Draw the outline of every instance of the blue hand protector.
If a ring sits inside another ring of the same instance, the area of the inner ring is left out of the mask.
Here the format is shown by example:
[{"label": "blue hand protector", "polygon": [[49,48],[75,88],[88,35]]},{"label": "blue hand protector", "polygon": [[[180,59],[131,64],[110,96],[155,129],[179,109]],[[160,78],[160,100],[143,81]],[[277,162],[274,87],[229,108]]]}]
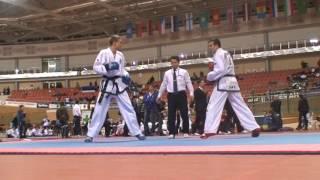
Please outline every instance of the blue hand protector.
[{"label": "blue hand protector", "polygon": [[116,62],[112,62],[108,64],[106,64],[104,65],[107,71],[112,70],[119,70],[119,64]]},{"label": "blue hand protector", "polygon": [[122,82],[127,85],[130,85],[131,79],[129,76],[122,76]]}]

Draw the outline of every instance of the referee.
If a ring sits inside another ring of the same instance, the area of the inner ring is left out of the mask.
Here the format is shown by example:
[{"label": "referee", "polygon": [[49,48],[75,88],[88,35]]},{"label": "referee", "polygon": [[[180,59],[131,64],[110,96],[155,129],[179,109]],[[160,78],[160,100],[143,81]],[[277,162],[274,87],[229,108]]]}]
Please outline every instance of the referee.
[{"label": "referee", "polygon": [[168,97],[168,121],[169,139],[173,139],[176,132],[176,111],[179,110],[183,123],[183,129],[184,137],[188,137],[189,131],[189,124],[188,109],[187,94],[186,90],[187,88],[192,102],[194,90],[192,84],[189,74],[186,70],[179,67],[180,60],[178,56],[171,56],[170,59],[172,68],[166,71],[161,85],[159,91],[158,98],[157,96],[158,103],[165,89],[168,93],[167,99]]}]

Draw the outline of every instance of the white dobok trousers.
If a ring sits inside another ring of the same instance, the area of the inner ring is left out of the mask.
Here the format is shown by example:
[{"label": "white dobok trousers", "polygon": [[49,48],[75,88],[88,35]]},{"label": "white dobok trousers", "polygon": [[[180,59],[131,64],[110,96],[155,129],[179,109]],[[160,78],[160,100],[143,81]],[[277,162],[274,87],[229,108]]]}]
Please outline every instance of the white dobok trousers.
[{"label": "white dobok trousers", "polygon": [[88,126],[88,131],[87,136],[91,137],[95,137],[98,134],[102,127],[106,118],[106,115],[108,111],[112,98],[115,98],[119,108],[121,114],[131,134],[131,135],[135,136],[139,134],[141,134],[140,128],[137,121],[136,114],[132,105],[129,97],[127,92],[126,91],[122,93],[117,95],[111,95],[106,98],[106,93],[100,104],[97,99],[91,122]]},{"label": "white dobok trousers", "polygon": [[251,131],[257,128],[260,128],[255,119],[252,112],[251,111],[243,99],[240,92],[236,92],[218,91],[216,86],[214,89],[209,101],[207,108],[205,124],[204,131],[204,133],[217,133],[221,120],[222,113],[227,99],[229,100],[231,105],[239,120],[244,129]]}]

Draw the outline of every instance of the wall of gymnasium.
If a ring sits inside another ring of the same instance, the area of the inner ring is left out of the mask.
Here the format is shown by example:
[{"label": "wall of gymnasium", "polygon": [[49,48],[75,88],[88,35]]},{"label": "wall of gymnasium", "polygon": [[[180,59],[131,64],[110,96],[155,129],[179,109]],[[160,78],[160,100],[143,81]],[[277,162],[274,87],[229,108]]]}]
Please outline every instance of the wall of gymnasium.
[{"label": "wall of gymnasium", "polygon": [[9,86],[10,90],[12,90],[16,89],[16,84],[14,83],[0,83],[0,90],[1,94],[4,88],[8,88]]},{"label": "wall of gymnasium", "polygon": [[41,73],[42,67],[42,61],[41,57],[34,57],[36,58],[31,58],[19,59],[18,62],[18,67],[20,70],[24,70],[24,72],[27,71],[37,69],[39,69]]},{"label": "wall of gymnasium", "polygon": [[279,57],[275,57],[271,58],[270,62],[271,70],[275,71],[280,70],[284,70],[297,69],[301,68],[301,62],[303,61],[308,63],[309,67],[316,67],[317,65],[317,63],[320,59],[320,53],[315,53],[311,54],[295,55],[283,56]]},{"label": "wall of gymnasium", "polygon": [[154,77],[156,81],[159,80],[160,80],[159,71],[160,70],[149,70],[145,71],[139,71],[131,72],[130,75],[133,81],[140,84],[146,84],[152,76]]},{"label": "wall of gymnasium", "polygon": [[77,87],[77,85],[78,83],[80,87],[85,86],[89,86],[89,85],[91,81],[94,85],[94,83],[96,80],[99,85],[100,79],[101,78],[84,78],[82,79],[73,79],[69,80],[69,83],[70,87]]},{"label": "wall of gymnasium", "polygon": [[31,81],[29,82],[19,82],[19,89],[22,90],[35,89],[39,88],[42,89],[43,87],[43,83],[41,82],[35,81]]},{"label": "wall of gymnasium", "polygon": [[69,67],[71,68],[85,66],[92,66],[95,60],[97,54],[84,54],[82,55],[73,55],[69,56]]},{"label": "wall of gymnasium", "polygon": [[[262,47],[267,42],[274,43],[314,38],[320,38],[320,34],[319,19],[315,18],[310,18],[301,23],[291,23],[276,22],[269,26],[264,26],[258,23],[254,28],[244,24],[240,23],[240,29],[237,33],[231,32],[226,32],[210,26],[210,30],[204,33],[199,31],[195,31],[191,33],[181,33],[175,38],[169,33],[164,36],[157,36],[150,38],[130,39],[125,46],[124,52],[127,57],[127,61],[152,59],[155,57],[166,57],[183,53],[189,54],[193,53],[204,52],[207,50],[207,40],[213,37],[220,36],[223,46],[228,49],[253,48],[257,46]],[[41,67],[41,61],[42,57],[53,56],[69,57],[69,68],[87,65],[92,65],[96,55],[100,49],[107,47],[107,38],[101,39],[67,42],[19,45],[0,46],[0,61],[4,62],[18,59],[20,68],[29,68],[28,64]],[[15,68],[13,63],[5,63],[9,70]],[[5,68],[1,66],[0,70]]]},{"label": "wall of gymnasium", "polygon": [[[69,68],[83,66],[92,65],[99,49],[106,47],[106,39],[102,39],[95,43],[91,40],[87,41],[83,41],[43,44],[37,44],[33,45],[37,56],[33,55],[27,53],[23,54],[23,47],[27,48],[32,45],[19,45],[0,47],[0,71],[14,70],[16,65],[14,60],[18,60],[19,69],[29,70],[33,67],[41,70],[42,64],[42,57],[51,56],[62,56],[62,66],[65,66],[65,56],[69,61]],[[177,40],[171,40],[164,44],[160,43],[156,43],[157,39],[153,42],[141,39],[127,44],[128,49],[124,49],[127,61],[140,60],[147,60],[149,57],[151,62],[153,57],[166,57],[183,53],[190,55],[192,53],[207,51],[207,38],[196,35],[189,37],[185,36]],[[231,35],[226,34],[222,34],[221,39],[223,46],[228,49],[238,48],[254,48],[257,46],[263,47],[267,37],[270,44],[274,43],[314,38],[320,38],[320,27],[316,24],[312,26],[300,26],[295,29],[285,29],[270,30],[252,33],[239,33]],[[270,58],[270,70],[276,70],[295,69],[300,68],[300,64],[302,60],[307,62],[314,67],[320,56],[319,54],[311,54],[307,55],[300,55],[281,57],[274,57]],[[268,68],[264,60],[257,60],[252,60],[236,62],[236,72],[240,74],[264,71]],[[152,75],[159,81],[159,71],[152,70],[144,72],[133,72],[131,73],[134,80],[142,84],[146,83]],[[201,71],[207,72],[207,65],[200,66],[187,68],[192,76],[193,72],[198,74]],[[8,55],[4,56],[2,48],[12,48],[12,55]],[[5,87],[9,86],[12,89],[16,88],[14,83],[1,83],[0,87]],[[89,84],[90,80],[79,80],[80,87]],[[70,80],[70,86],[75,88],[77,80]],[[22,87],[31,87],[26,82]],[[93,44],[95,48],[89,48]],[[14,47],[18,47],[16,51]],[[191,38],[198,38],[194,40]],[[163,73],[161,69],[160,74]]]},{"label": "wall of gymnasium", "polygon": [[317,38],[320,39],[320,26],[318,25],[314,26],[316,27],[310,27],[295,29],[288,29],[280,31],[269,32],[269,42],[271,43],[286,42],[290,41],[293,42],[296,40],[309,40],[313,38]]},{"label": "wall of gymnasium", "polygon": [[5,60],[0,60],[1,65],[0,67],[0,71],[4,72],[5,71],[11,71],[15,70],[15,65],[16,67],[15,62],[15,60],[13,59],[3,59]]}]

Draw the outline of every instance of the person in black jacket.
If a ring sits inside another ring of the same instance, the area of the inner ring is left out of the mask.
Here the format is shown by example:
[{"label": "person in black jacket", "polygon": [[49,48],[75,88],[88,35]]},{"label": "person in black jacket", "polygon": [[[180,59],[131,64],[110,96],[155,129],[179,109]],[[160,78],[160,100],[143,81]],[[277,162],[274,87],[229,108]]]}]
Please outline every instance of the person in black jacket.
[{"label": "person in black jacket", "polygon": [[58,126],[61,130],[62,138],[67,138],[68,136],[69,131],[68,124],[69,119],[68,110],[64,107],[64,103],[62,102],[59,109],[57,109],[56,113],[56,117],[58,121]]},{"label": "person in black jacket", "polygon": [[112,127],[111,126],[111,122],[109,121],[110,117],[109,118],[109,113],[107,112],[106,118],[103,126],[105,129],[105,137],[109,137],[111,134]]},{"label": "person in black jacket", "polygon": [[300,94],[299,97],[300,98],[298,106],[299,116],[299,123],[297,128],[295,129],[299,130],[303,128],[305,129],[303,130],[307,130],[308,128],[308,123],[307,114],[309,111],[309,106],[308,101],[304,95]]},{"label": "person in black jacket", "polygon": [[230,130],[231,131],[234,133],[238,132],[239,133],[243,132],[244,130],[244,129],[241,124],[238,118],[231,105],[229,100],[227,98],[226,103],[224,108],[226,109],[227,115],[225,124],[226,123],[230,123],[229,126],[231,127]]},{"label": "person in black jacket", "polygon": [[18,110],[17,113],[16,117],[19,130],[19,138],[21,139],[26,137],[25,118],[24,106],[22,105],[20,105]]},{"label": "person in black jacket", "polygon": [[281,99],[280,101],[278,97],[275,97],[273,101],[272,101],[270,105],[272,110],[273,127],[274,130],[278,130],[282,128],[283,124],[282,122],[281,109]]},{"label": "person in black jacket", "polygon": [[192,133],[194,134],[196,133],[203,134],[205,118],[206,117],[207,101],[207,95],[205,91],[204,92],[204,87],[205,83],[204,80],[201,80],[197,82],[199,86],[194,92],[194,102],[195,106],[194,109],[196,113],[196,118],[194,124],[193,122]]}]

